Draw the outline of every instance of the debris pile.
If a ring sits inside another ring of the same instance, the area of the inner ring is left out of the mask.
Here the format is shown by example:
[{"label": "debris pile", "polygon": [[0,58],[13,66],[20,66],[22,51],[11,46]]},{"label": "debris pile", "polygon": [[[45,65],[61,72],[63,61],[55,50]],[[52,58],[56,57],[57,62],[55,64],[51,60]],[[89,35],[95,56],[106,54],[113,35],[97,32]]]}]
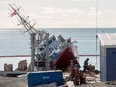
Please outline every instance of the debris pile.
[{"label": "debris pile", "polygon": [[27,61],[25,60],[23,60],[18,63],[18,68],[15,70],[24,71],[27,69]]},{"label": "debris pile", "polygon": [[5,63],[4,66],[4,71],[13,71],[13,64],[9,64]]}]

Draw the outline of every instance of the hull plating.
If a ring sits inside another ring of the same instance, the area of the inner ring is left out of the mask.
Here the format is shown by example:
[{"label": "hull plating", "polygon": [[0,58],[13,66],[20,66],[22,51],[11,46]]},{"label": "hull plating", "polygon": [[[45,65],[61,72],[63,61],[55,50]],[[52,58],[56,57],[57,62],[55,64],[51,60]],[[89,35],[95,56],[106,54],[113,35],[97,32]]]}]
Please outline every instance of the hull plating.
[{"label": "hull plating", "polygon": [[73,44],[70,45],[63,50],[63,51],[59,53],[57,57],[50,62],[50,68],[52,69],[56,69],[54,68],[59,69],[66,69],[70,64],[70,60],[74,59],[75,58],[74,51],[75,53],[74,48]]}]

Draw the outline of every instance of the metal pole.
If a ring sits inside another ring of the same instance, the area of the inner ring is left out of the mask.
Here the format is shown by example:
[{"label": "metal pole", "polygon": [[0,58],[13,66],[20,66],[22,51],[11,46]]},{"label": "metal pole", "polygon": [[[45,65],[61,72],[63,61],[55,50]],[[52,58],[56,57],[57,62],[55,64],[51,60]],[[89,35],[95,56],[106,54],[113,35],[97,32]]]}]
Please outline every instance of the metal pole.
[{"label": "metal pole", "polygon": [[45,60],[46,64],[46,71],[49,67],[47,66],[49,66],[48,62],[49,54],[49,49],[48,51],[49,47],[48,46],[49,42],[48,44],[49,38],[49,33],[47,33],[46,36],[46,62]]},{"label": "metal pole", "polygon": [[[37,47],[41,42],[42,38],[42,34],[40,32],[36,34],[38,35],[38,36],[37,40],[38,40],[37,44],[39,44],[35,47],[37,48]],[[37,57],[37,66],[36,70],[39,71],[39,59]],[[38,53],[38,48],[37,51]]]},{"label": "metal pole", "polygon": [[32,33],[31,36],[31,71],[34,71],[34,66],[35,54],[35,33]]}]

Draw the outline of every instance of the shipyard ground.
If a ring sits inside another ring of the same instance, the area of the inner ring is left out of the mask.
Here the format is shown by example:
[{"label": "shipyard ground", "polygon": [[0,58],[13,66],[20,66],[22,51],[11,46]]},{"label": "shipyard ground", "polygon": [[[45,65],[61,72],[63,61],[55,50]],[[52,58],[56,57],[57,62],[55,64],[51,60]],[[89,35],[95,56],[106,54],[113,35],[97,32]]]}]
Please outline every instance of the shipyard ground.
[{"label": "shipyard ground", "polygon": [[[74,86],[73,81],[68,81],[65,86],[59,86],[61,87],[116,87],[116,81],[108,82],[100,82],[98,78],[97,79],[91,78],[93,77],[88,77],[87,82],[86,80],[86,84],[75,86]],[[27,84],[27,78],[25,77],[19,77],[21,78],[17,77],[8,77],[0,76],[0,87],[28,87]],[[43,85],[42,87],[44,87]]]},{"label": "shipyard ground", "polygon": [[12,77],[8,77],[0,76],[0,87],[27,87],[27,78],[23,77],[23,78]]}]

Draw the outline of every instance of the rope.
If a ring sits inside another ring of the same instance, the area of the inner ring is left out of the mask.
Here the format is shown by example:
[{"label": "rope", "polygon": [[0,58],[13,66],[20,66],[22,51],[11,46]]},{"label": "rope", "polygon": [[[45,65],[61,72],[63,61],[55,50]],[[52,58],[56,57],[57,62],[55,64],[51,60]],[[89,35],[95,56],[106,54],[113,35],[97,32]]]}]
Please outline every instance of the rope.
[{"label": "rope", "polygon": [[[97,33],[98,31],[97,32],[98,24],[98,14],[97,16],[98,12],[98,8],[97,10],[98,6],[98,4],[97,0],[96,0],[96,56],[97,54],[98,51],[97,46],[97,42],[98,44],[97,39]],[[96,58],[96,68],[98,68],[97,57],[97,55]]]}]

